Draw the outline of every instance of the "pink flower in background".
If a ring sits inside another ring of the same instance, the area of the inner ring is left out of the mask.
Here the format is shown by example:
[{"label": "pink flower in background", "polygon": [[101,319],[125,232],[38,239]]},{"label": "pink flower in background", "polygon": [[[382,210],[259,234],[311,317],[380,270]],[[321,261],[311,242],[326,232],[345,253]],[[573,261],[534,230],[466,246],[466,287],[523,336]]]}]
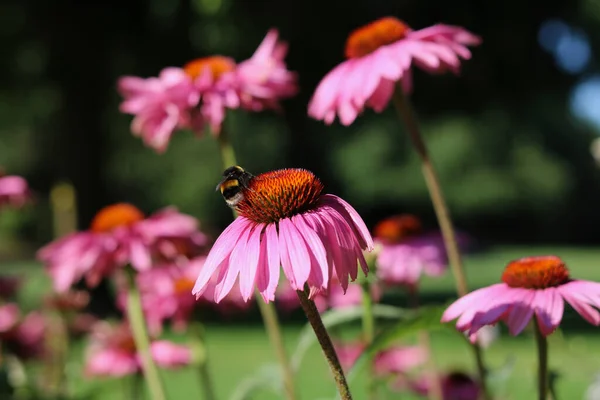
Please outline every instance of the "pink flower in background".
[{"label": "pink flower in background", "polygon": [[172,135],[176,129],[189,127],[191,118],[189,112],[191,108],[197,106],[200,98],[200,92],[191,79],[182,69],[173,67],[163,69],[158,77],[142,78],[131,76],[126,76],[119,79],[118,89],[124,99],[120,106],[121,112],[135,115],[130,128],[135,136],[140,136],[146,145],[160,152],[165,151]]},{"label": "pink flower in background", "polygon": [[0,206],[7,205],[15,207],[19,207],[25,204],[30,197],[30,192],[26,180],[19,176],[9,175],[0,175]]},{"label": "pink flower in background", "polygon": [[89,230],[68,235],[53,242],[38,251],[38,258],[45,263],[48,271],[54,282],[55,291],[64,292],[74,283],[85,277],[88,286],[94,286],[104,277],[116,270],[129,264],[138,271],[146,270],[151,267],[155,258],[164,258],[160,244],[170,240],[206,241],[204,235],[198,233],[198,221],[193,217],[180,213],[174,208],[164,209],[146,218],[140,210],[130,204],[120,203],[103,208],[95,217]]},{"label": "pink flower in background", "polygon": [[14,303],[7,303],[0,306],[0,334],[7,332],[12,329],[16,325],[19,320],[20,315],[20,311],[18,305]]},{"label": "pink flower in background", "polygon": [[[424,365],[428,357],[427,353],[421,346],[397,346],[382,351],[377,354],[373,360],[373,369],[376,374],[381,377],[402,375],[407,373],[413,369]],[[365,344],[359,341],[343,343],[339,342],[335,344],[335,348],[342,367],[346,370],[351,369],[365,349]]]},{"label": "pink flower in background", "polygon": [[9,330],[0,334],[0,339],[5,347],[13,354],[22,359],[30,359],[43,357],[45,354],[45,336],[47,324],[44,315],[37,311],[32,311],[23,318]]},{"label": "pink flower in background", "polygon": [[278,32],[272,28],[268,33],[251,58],[237,65],[232,58],[221,56],[212,56],[193,60],[184,66],[184,70],[195,82],[202,95],[202,103],[199,110],[195,110],[192,125],[196,132],[202,132],[204,124],[209,126],[213,134],[218,135],[227,110],[241,108],[253,111],[261,111],[265,109],[278,109],[280,100],[297,94],[296,74],[287,70],[284,60],[287,50],[287,44],[278,40]]},{"label": "pink flower in background", "polygon": [[[243,197],[234,207],[240,215],[216,240],[199,275],[193,290],[197,298],[203,295],[214,275],[219,276],[214,291],[215,302],[219,302],[230,292],[239,275],[240,292],[245,300],[250,299],[255,286],[266,302],[274,300],[281,267],[293,290],[302,290],[307,283],[311,290],[311,299],[318,290],[328,289],[334,268],[343,290],[347,289],[349,279],[356,280],[359,262],[366,275],[367,267],[362,250],[373,250],[372,239],[364,223],[358,214],[348,203],[336,196],[322,193],[324,187],[315,175],[304,169],[285,169],[252,176],[242,193]],[[224,181],[231,177],[225,176]]]},{"label": "pink flower in background", "polygon": [[239,82],[241,106],[252,111],[261,111],[265,109],[279,109],[279,99],[293,97],[298,91],[296,73],[287,70],[284,60],[287,53],[287,43],[278,40],[278,31],[271,28],[251,58],[240,63],[236,70],[236,75]]},{"label": "pink flower in background", "polygon": [[[99,322],[92,331],[86,358],[85,369],[87,376],[108,377],[121,377],[133,374],[141,371],[141,365],[132,334],[127,324],[113,325],[103,322]],[[191,350],[185,346],[161,340],[151,342],[151,353],[157,365],[167,368],[173,368],[187,365],[191,360]]]},{"label": "pink flower in background", "polygon": [[[316,293],[313,299],[319,311],[323,312],[329,309],[339,309],[362,305],[362,289],[359,284],[349,284],[346,291],[343,289],[334,273],[328,290],[323,290]],[[378,302],[380,299],[382,294],[379,286],[375,284],[376,285],[371,285],[371,298],[374,302]]]},{"label": "pink flower in background", "polygon": [[366,106],[378,112],[383,111],[389,102],[395,89],[397,81],[401,83],[405,92],[410,92],[412,85],[411,67],[412,63],[430,73],[459,72],[461,63],[460,58],[468,59],[472,56],[467,46],[477,45],[482,41],[479,37],[460,27],[440,24],[420,30],[414,31],[401,21],[393,17],[384,17],[354,31],[347,40],[345,52],[347,59],[327,74],[319,84],[310,102],[308,114],[312,117],[331,125],[337,115],[343,125],[350,125]]},{"label": "pink flower in background", "polygon": [[378,278],[388,285],[402,285],[413,286],[417,284],[422,274],[433,276],[440,276],[447,270],[447,260],[442,237],[438,234],[421,234],[421,223],[415,216],[405,214],[391,217],[380,222],[374,229],[376,242],[380,245],[380,250],[377,255],[376,263],[377,267],[376,271]]},{"label": "pink flower in background", "polygon": [[445,400],[478,400],[481,393],[481,388],[473,378],[466,374],[461,372],[452,372],[442,377],[442,382],[441,382],[443,398]]},{"label": "pink flower in background", "polygon": [[502,276],[503,283],[493,285],[472,292],[462,297],[449,306],[442,316],[442,322],[447,322],[458,318],[456,326],[459,331],[466,332],[472,341],[476,341],[476,334],[483,326],[494,324],[501,320],[507,324],[511,335],[516,336],[521,332],[535,314],[541,333],[546,336],[552,333],[559,325],[562,319],[565,301],[571,305],[585,320],[596,326],[600,325],[600,313],[593,307],[600,308],[600,283],[571,279],[567,268],[562,260],[555,256],[539,256],[537,257],[528,257],[513,261],[508,264]]}]

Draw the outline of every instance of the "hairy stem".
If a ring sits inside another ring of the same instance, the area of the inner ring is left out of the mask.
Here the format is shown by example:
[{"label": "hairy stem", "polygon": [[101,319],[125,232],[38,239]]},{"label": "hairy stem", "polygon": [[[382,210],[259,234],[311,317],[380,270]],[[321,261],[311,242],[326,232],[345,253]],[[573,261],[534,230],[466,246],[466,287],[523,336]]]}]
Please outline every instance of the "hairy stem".
[{"label": "hairy stem", "polygon": [[548,395],[548,344],[546,338],[541,331],[536,319],[534,317],[535,325],[534,330],[538,353],[538,400],[546,400]]},{"label": "hairy stem", "polygon": [[308,298],[307,292],[299,290],[297,293],[299,300],[308,320],[312,327],[331,370],[339,393],[342,400],[351,400],[352,396],[336,352],[330,337],[325,327],[314,302]]},{"label": "hairy stem", "polygon": [[144,378],[149,389],[152,400],[165,400],[166,398],[164,387],[161,377],[152,357],[150,347],[150,342],[145,319],[143,312],[140,293],[135,282],[135,273],[130,268],[127,272],[128,282],[127,313],[137,351],[140,356]]}]

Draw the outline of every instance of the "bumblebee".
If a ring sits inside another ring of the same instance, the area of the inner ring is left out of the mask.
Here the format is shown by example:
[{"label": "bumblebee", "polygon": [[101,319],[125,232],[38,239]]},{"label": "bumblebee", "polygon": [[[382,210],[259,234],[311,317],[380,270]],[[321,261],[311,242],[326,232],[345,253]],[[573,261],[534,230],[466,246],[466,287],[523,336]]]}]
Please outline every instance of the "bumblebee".
[{"label": "bumblebee", "polygon": [[226,169],[223,173],[223,178],[216,187],[216,190],[220,190],[221,194],[228,205],[233,208],[244,198],[244,190],[249,189],[249,185],[254,176],[239,166],[233,166]]}]

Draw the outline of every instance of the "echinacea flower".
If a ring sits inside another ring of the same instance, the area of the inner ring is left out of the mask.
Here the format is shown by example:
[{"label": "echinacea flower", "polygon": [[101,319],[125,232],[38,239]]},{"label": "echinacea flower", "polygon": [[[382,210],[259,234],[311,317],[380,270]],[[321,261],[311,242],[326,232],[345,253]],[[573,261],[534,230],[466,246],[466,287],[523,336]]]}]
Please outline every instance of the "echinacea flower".
[{"label": "echinacea flower", "polygon": [[19,207],[25,204],[30,197],[30,193],[28,185],[25,179],[19,176],[11,175],[2,175],[0,172],[0,206],[7,205],[15,207]]},{"label": "echinacea flower", "polygon": [[37,311],[32,311],[27,314],[8,330],[4,332],[0,333],[0,339],[5,347],[12,353],[18,357],[25,360],[43,357],[46,353],[45,342],[47,323],[43,314]]},{"label": "echinacea flower", "polygon": [[[180,264],[169,264],[162,266],[158,266],[149,270],[141,272],[136,278],[142,298],[142,303],[147,322],[152,332],[156,333],[160,332],[164,321],[170,319],[175,330],[183,330],[191,318],[194,310],[199,304],[191,293],[196,279],[204,265],[206,257],[199,256],[187,262]],[[246,303],[238,293],[231,292],[218,306],[225,307],[225,311],[233,309],[246,309],[250,303]],[[203,295],[207,303],[213,304],[213,292],[216,281],[216,277],[210,282],[210,286]],[[121,301],[119,305],[124,306],[125,301]],[[124,293],[122,300],[126,299],[126,293]]]},{"label": "echinacea flower", "polygon": [[252,176],[242,190],[234,207],[239,215],[218,238],[209,253],[192,292],[199,298],[206,290],[213,275],[218,275],[214,293],[215,302],[219,302],[230,292],[239,275],[240,292],[245,301],[251,298],[255,286],[266,302],[274,300],[276,289],[279,281],[280,265],[293,290],[303,290],[306,283],[311,290],[311,298],[318,290],[328,289],[334,269],[344,291],[348,286],[348,282],[357,278],[359,262],[366,275],[368,269],[362,250],[373,250],[373,241],[359,214],[346,202],[335,195],[323,194],[324,186],[314,174],[304,169],[283,169]]},{"label": "echinacea flower", "polygon": [[72,284],[85,277],[88,286],[94,286],[104,277],[109,275],[114,271],[129,264],[138,271],[149,269],[155,257],[165,258],[160,252],[160,242],[177,239],[194,241],[205,240],[204,235],[198,236],[198,221],[193,217],[179,213],[175,208],[166,208],[146,218],[142,212],[131,204],[119,203],[104,208],[95,216],[88,230],[71,234],[57,240],[40,249],[37,255],[39,259],[45,263],[48,271],[54,282],[54,289],[59,292],[66,291]]},{"label": "echinacea flower", "polygon": [[280,100],[293,96],[297,93],[296,74],[287,70],[284,60],[287,52],[287,44],[279,40],[277,30],[271,28],[251,58],[240,63],[236,64],[232,58],[218,55],[196,59],[183,66],[186,73],[193,78],[202,95],[201,105],[192,118],[192,124],[196,132],[201,132],[204,124],[208,124],[213,134],[218,135],[227,110],[241,108],[255,112],[267,109],[278,109]]},{"label": "echinacea flower", "polygon": [[347,60],[337,66],[325,76],[318,86],[310,102],[308,113],[312,117],[331,125],[337,115],[343,125],[350,125],[366,106],[378,112],[383,111],[391,99],[397,82],[401,82],[404,91],[410,91],[412,84],[411,65],[414,64],[430,73],[459,72],[461,62],[460,58],[469,59],[471,54],[467,46],[478,45],[481,39],[461,27],[439,24],[420,30],[413,30],[403,22],[393,17],[386,17],[375,21],[352,32],[346,42],[345,53]]},{"label": "echinacea flower", "polygon": [[6,332],[7,332],[15,326],[19,320],[20,312],[18,305],[14,303],[6,303],[0,306],[0,334]]},{"label": "echinacea flower", "polygon": [[433,276],[440,276],[447,270],[447,259],[442,236],[436,233],[421,233],[421,222],[414,216],[406,214],[390,217],[380,222],[374,229],[375,242],[380,245],[376,260],[376,273],[379,279],[389,285],[405,285],[411,287],[417,284],[422,274]]},{"label": "echinacea flower", "polygon": [[200,92],[191,79],[182,69],[171,67],[162,70],[158,77],[143,78],[131,76],[126,76],[119,79],[118,88],[124,99],[120,106],[121,112],[135,115],[131,125],[131,131],[136,136],[140,136],[146,145],[153,148],[159,152],[164,152],[174,131],[179,128],[184,128],[190,125],[190,109],[198,105],[200,97]]},{"label": "echinacea flower", "polygon": [[560,324],[563,314],[565,301],[569,304],[587,321],[596,326],[600,325],[600,313],[594,308],[600,308],[600,283],[571,279],[565,263],[558,256],[536,256],[518,259],[509,263],[502,274],[502,283],[492,285],[472,292],[462,297],[449,306],[442,316],[442,322],[447,322],[458,318],[456,329],[467,333],[473,342],[479,329],[484,326],[494,324],[501,320],[507,324],[511,335],[517,336],[523,330],[534,315],[541,333],[546,336],[552,333]]},{"label": "echinacea flower", "polygon": [[[100,321],[95,327],[91,335],[86,360],[85,369],[87,376],[106,377],[121,377],[141,372],[141,363],[129,325],[123,324],[114,326]],[[179,345],[168,341],[160,340],[151,342],[150,347],[151,354],[157,365],[166,368],[174,368],[190,364],[192,357],[191,351],[187,346]]]}]

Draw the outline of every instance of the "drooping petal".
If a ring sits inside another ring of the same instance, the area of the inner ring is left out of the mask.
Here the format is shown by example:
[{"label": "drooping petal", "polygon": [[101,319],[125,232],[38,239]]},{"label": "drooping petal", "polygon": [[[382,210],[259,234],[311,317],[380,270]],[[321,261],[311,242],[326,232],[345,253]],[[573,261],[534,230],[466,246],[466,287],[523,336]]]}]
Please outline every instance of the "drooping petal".
[{"label": "drooping petal", "polygon": [[531,318],[534,310],[532,304],[535,295],[535,291],[525,292],[521,300],[515,303],[509,313],[506,321],[511,335],[516,336],[524,329]]},{"label": "drooping petal", "polygon": [[247,254],[248,240],[254,226],[249,223],[241,233],[238,241],[232,251],[229,263],[224,272],[223,278],[219,281],[215,287],[215,302],[218,303],[230,292],[242,268],[246,267],[245,263]]},{"label": "drooping petal", "polygon": [[260,241],[264,224],[258,224],[250,235],[246,249],[246,259],[240,271],[240,291],[242,296],[246,301],[251,298],[256,277],[259,260],[261,245]]},{"label": "drooping petal", "polygon": [[289,218],[285,218],[279,221],[279,226],[280,238],[284,241],[290,262],[291,271],[294,276],[294,281],[297,288],[302,288],[308,279],[310,272],[310,268],[311,262],[307,247],[301,235],[296,227]]}]

